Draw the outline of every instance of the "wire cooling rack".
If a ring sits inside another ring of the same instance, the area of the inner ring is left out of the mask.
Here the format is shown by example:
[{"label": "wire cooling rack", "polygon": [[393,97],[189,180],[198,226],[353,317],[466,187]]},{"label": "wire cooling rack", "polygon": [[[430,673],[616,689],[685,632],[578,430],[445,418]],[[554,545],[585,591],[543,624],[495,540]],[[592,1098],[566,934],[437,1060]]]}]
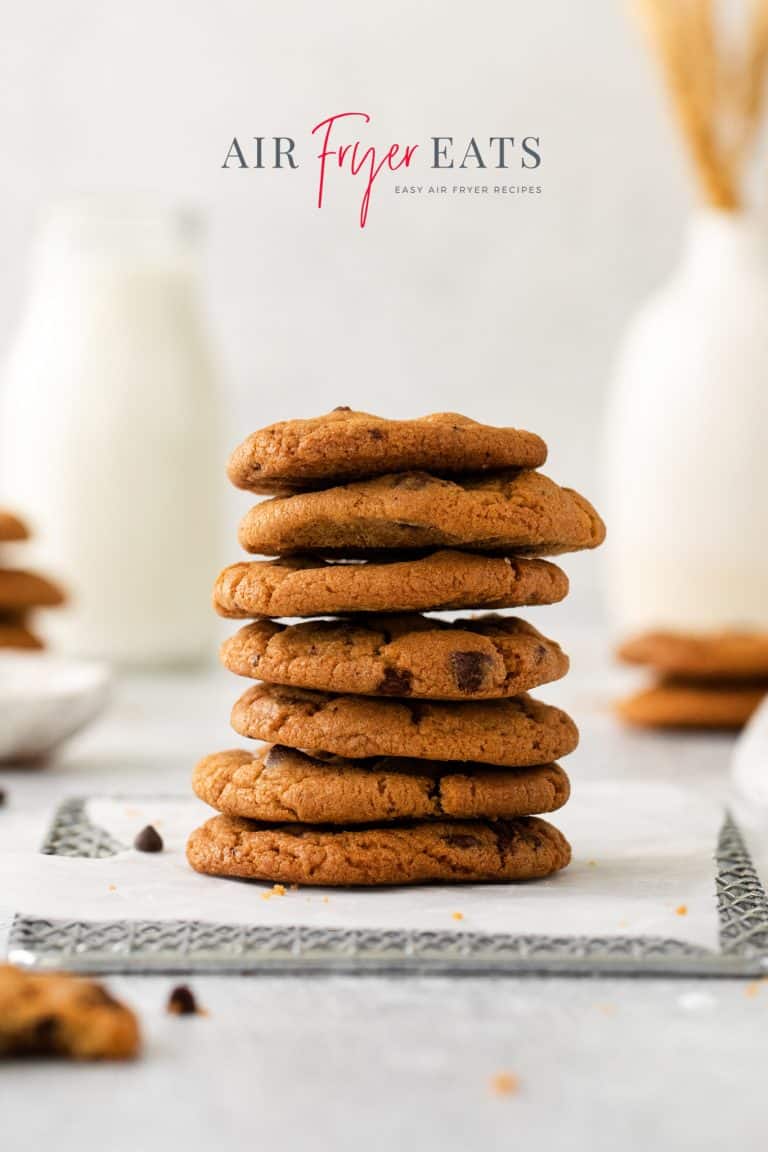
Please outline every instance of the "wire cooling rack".
[{"label": "wire cooling rack", "polygon": [[[768,899],[734,818],[726,814],[716,849],[716,889],[720,927],[720,950],[712,950],[668,937],[515,935],[461,932],[353,930],[299,926],[254,926],[179,920],[96,921],[47,919],[16,915],[11,930],[8,949],[10,962],[37,968],[110,973],[197,972],[490,974],[725,976],[755,977],[768,973]],[[112,856],[126,847],[88,819],[85,799],[72,799],[60,805],[41,850],[46,854],[94,859]]]}]

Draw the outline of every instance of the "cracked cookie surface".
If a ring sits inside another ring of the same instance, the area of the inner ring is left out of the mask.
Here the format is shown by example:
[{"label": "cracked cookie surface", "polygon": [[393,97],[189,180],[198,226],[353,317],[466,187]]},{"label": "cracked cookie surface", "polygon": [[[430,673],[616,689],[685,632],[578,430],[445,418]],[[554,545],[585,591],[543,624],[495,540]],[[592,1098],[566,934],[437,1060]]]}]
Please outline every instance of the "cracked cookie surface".
[{"label": "cracked cookie surface", "polygon": [[547,764],[574,750],[578,742],[578,730],[566,712],[535,700],[524,694],[510,699],[489,701],[441,702],[336,695],[275,685],[255,684],[234,704],[231,724],[240,735],[314,752],[320,751],[354,759],[381,756],[400,756],[431,760],[461,760],[508,766]]},{"label": "cracked cookie surface", "polygon": [[276,744],[254,754],[244,750],[225,751],[203,758],[193,773],[193,789],[199,798],[223,814],[263,821],[332,824],[353,824],[429,818],[511,818],[554,811],[567,801],[570,789],[567,775],[559,765],[553,764],[524,768],[489,768],[479,764],[386,758],[356,761],[333,758],[322,760]]},{"label": "cracked cookie surface", "polygon": [[571,850],[565,837],[549,823],[533,816],[510,821],[438,821],[338,830],[299,824],[284,824],[268,827],[243,819],[219,815],[192,833],[187,844],[187,859],[194,869],[205,874],[305,885],[351,886],[419,883],[524,880],[545,877],[568,865]]},{"label": "cracked cookie surface", "polygon": [[493,615],[447,622],[416,615],[394,616],[362,616],[338,620],[315,620],[288,626],[267,619],[248,625],[221,645],[221,661],[228,669],[240,675],[286,685],[344,693],[453,700],[506,698],[561,677],[568,671],[568,659],[559,646],[522,620]]},{"label": "cracked cookie surface", "polygon": [[458,414],[440,413],[413,420],[390,420],[340,407],[320,417],[280,422],[251,434],[233,453],[228,464],[228,476],[237,487],[264,494],[287,493],[332,485],[343,481],[391,472],[423,469],[443,476],[517,467],[534,468],[546,462],[546,445],[537,435],[517,429],[485,426]]},{"label": "cracked cookie surface", "polygon": [[140,1041],[138,1024],[132,1011],[112,997],[102,985],[63,974],[27,972],[9,965],[1,965],[0,970],[0,1057],[29,1056],[60,1056],[75,1059],[126,1059],[134,1057],[138,1052]]},{"label": "cracked cookie surface", "polygon": [[562,488],[537,471],[516,471],[451,481],[423,472],[398,473],[324,490],[268,500],[255,505],[240,522],[239,540],[245,551],[275,556],[314,551],[322,555],[373,558],[385,550],[449,548],[543,555],[554,555],[598,546],[606,536],[603,522],[586,499],[571,489]]},{"label": "cracked cookie surface", "polygon": [[270,561],[241,562],[225,568],[216,581],[213,598],[216,611],[224,617],[242,619],[261,617],[306,617],[340,613],[374,612],[407,612],[511,607],[557,603],[568,594],[568,578],[560,568],[544,560],[491,557],[444,549],[421,558],[386,562],[330,563],[316,557],[297,556]]}]

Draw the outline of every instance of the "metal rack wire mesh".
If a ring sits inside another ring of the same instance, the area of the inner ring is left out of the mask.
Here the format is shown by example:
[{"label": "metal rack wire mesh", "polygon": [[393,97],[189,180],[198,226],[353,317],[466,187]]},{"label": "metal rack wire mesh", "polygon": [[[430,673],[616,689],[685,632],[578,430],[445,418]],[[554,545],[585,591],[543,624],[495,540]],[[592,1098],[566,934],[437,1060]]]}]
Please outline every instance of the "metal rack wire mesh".
[{"label": "metal rack wire mesh", "polygon": [[[606,937],[363,930],[235,925],[197,921],[75,921],[16,916],[9,939],[9,958],[14,962],[37,967],[96,972],[400,972],[456,974],[497,974],[510,973],[755,976],[768,972],[768,900],[736,823],[726,814],[716,850],[716,887],[720,925],[720,951],[713,951],[671,938],[615,936]],[[42,848],[43,853],[97,859],[116,854],[125,847],[90,821],[83,798],[66,801],[58,810]]]}]

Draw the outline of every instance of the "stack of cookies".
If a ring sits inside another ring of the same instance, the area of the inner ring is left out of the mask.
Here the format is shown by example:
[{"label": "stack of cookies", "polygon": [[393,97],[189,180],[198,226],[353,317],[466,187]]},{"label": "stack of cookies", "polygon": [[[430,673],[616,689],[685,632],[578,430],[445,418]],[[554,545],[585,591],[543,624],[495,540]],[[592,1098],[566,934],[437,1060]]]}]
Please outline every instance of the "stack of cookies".
[{"label": "stack of cookies", "polygon": [[[59,606],[64,598],[60,589],[49,580],[33,572],[6,566],[0,556],[0,648],[38,649],[44,646],[30,626],[30,617],[39,608]],[[0,551],[5,544],[27,540],[29,533],[23,522],[10,512],[0,509]]]},{"label": "stack of cookies", "polygon": [[[222,661],[233,673],[259,680],[235,704],[231,720],[237,733],[267,745],[207,756],[194,772],[196,794],[221,813],[190,835],[187,858],[200,873],[315,885],[398,884],[433,881],[501,881],[548,876],[570,862],[570,845],[556,828],[538,817],[566,803],[570,782],[556,760],[575,749],[579,733],[569,715],[530,697],[527,691],[565,675],[569,662],[559,646],[522,620],[493,614],[447,621],[420,613],[556,603],[567,594],[567,577],[557,566],[536,557],[598,546],[605,528],[588,501],[535,471],[547,457],[544,442],[528,432],[487,427],[453,414],[393,422],[341,408],[321,418],[285,422],[255,433],[234,452],[229,476],[238,487],[274,496],[251,509],[241,522],[240,541],[246,551],[279,558],[235,564],[222,572],[213,591],[215,607],[222,616],[252,620],[222,646]],[[277,622],[280,617],[308,618],[293,624]]]},{"label": "stack of cookies", "polygon": [[655,676],[654,684],[618,702],[618,714],[629,723],[642,727],[692,729],[739,729],[745,724],[768,692],[768,633],[731,631],[694,634],[668,631],[656,631],[642,634],[624,643],[617,653],[624,662],[649,668]]}]

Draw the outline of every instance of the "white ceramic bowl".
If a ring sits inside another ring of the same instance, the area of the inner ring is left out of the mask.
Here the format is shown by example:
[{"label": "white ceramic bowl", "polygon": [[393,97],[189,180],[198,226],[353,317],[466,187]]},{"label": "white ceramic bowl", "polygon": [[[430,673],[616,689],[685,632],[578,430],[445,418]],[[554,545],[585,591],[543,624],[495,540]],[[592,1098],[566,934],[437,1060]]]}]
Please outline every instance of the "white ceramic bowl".
[{"label": "white ceramic bowl", "polygon": [[0,763],[22,763],[47,757],[65,740],[79,731],[101,712],[108,699],[111,679],[108,667],[99,663],[62,658],[45,653],[8,651],[0,652]]}]

